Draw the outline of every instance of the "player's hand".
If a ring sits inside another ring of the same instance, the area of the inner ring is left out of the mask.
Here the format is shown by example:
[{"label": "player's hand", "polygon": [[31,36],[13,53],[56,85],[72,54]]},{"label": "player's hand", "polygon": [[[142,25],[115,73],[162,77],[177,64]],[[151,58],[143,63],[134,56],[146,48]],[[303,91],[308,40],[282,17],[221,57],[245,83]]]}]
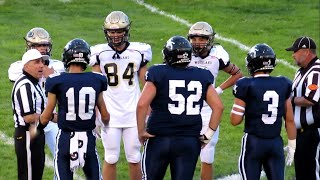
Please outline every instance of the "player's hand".
[{"label": "player's hand", "polygon": [[100,140],[101,136],[101,126],[97,125],[96,126],[94,130],[94,132],[96,136],[96,138],[99,138]]},{"label": "player's hand", "polygon": [[155,135],[150,134],[146,131],[145,131],[141,133],[139,133],[139,140],[142,146],[143,145],[144,145],[145,142],[148,138],[155,137]]},{"label": "player's hand", "polygon": [[288,144],[284,149],[285,153],[286,151],[287,153],[286,157],[285,162],[287,166],[291,166],[294,160],[294,157],[296,145],[296,140],[288,140]]},{"label": "player's hand", "polygon": [[202,148],[207,144],[209,143],[214,134],[216,130],[214,130],[211,128],[209,126],[207,130],[204,134],[200,135],[199,140],[201,141],[202,147]]},{"label": "player's hand", "polygon": [[200,143],[207,144],[209,143],[211,139],[210,139],[204,134],[202,135],[200,135],[199,140],[202,142]]},{"label": "player's hand", "polygon": [[32,139],[33,141],[34,137],[35,139],[38,134],[38,132],[37,127],[35,123],[31,123],[29,127],[30,137],[31,141]]},{"label": "player's hand", "polygon": [[45,78],[48,78],[48,76],[54,73],[54,69],[51,67],[50,69],[48,66],[44,66],[43,69],[43,74]]}]

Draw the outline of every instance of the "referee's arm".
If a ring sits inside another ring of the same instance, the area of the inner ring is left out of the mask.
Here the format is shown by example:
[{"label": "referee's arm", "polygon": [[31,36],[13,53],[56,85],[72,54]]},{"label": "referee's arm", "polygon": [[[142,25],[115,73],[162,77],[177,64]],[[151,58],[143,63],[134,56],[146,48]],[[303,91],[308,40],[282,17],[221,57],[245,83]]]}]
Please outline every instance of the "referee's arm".
[{"label": "referee's arm", "polygon": [[23,116],[24,121],[27,123],[33,123],[37,122],[38,118],[39,120],[40,114],[34,113],[35,114],[31,114]]},{"label": "referee's arm", "polygon": [[307,107],[315,105],[315,104],[304,97],[293,97],[293,100],[292,101],[295,106]]}]

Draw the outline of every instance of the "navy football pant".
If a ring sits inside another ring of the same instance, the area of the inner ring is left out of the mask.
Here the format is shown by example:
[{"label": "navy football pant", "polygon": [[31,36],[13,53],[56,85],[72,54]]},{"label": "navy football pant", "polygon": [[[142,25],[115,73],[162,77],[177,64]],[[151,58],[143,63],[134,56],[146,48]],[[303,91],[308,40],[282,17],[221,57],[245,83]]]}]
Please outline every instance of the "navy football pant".
[{"label": "navy football pant", "polygon": [[[55,168],[55,179],[60,180],[72,180],[73,178],[73,174],[71,170],[70,169],[70,136],[71,132],[67,132],[65,131],[59,130],[57,137],[56,154],[54,162]],[[83,170],[87,180],[99,180],[102,178],[101,177],[98,154],[96,150],[96,139],[92,132],[93,131],[87,131],[88,140],[86,157],[85,160],[85,166],[84,164]]]},{"label": "navy football pant", "polygon": [[169,136],[165,137],[157,136],[146,141],[143,152],[141,165],[143,178],[145,180],[161,180],[164,178],[168,165],[170,165],[171,179],[174,180],[192,180],[198,157],[200,153],[201,145],[198,137],[178,136]]},{"label": "navy football pant", "polygon": [[285,164],[282,138],[280,136],[275,138],[269,139],[260,138],[256,136],[245,133],[242,139],[241,151],[238,164],[240,174],[242,177],[242,179],[253,180],[259,180],[262,168],[262,165],[267,177],[267,179],[272,180],[280,180],[284,179],[284,168]]}]

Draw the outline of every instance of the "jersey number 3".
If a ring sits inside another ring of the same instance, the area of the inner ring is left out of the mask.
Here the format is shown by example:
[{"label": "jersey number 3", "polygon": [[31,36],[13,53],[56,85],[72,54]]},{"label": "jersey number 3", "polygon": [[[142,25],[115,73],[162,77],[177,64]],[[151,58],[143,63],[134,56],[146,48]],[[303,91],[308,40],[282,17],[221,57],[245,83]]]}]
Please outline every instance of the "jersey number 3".
[{"label": "jersey number 3", "polygon": [[190,91],[194,91],[197,93],[189,95],[186,99],[182,94],[177,94],[177,88],[185,88],[185,80],[169,80],[169,96],[171,100],[177,102],[176,104],[169,103],[168,106],[168,110],[169,110],[171,114],[177,114],[177,115],[181,114],[185,111],[186,111],[186,115],[196,115],[200,114],[200,105],[194,105],[195,102],[199,102],[200,99],[202,95],[202,84],[198,81],[190,81],[187,86],[187,90]]},{"label": "jersey number 3", "polygon": [[272,124],[276,121],[277,117],[278,111],[279,95],[274,91],[267,91],[264,93],[263,100],[268,102],[271,98],[271,104],[268,104],[268,111],[271,111],[271,116],[270,116],[267,114],[262,114],[262,121],[266,124]]}]

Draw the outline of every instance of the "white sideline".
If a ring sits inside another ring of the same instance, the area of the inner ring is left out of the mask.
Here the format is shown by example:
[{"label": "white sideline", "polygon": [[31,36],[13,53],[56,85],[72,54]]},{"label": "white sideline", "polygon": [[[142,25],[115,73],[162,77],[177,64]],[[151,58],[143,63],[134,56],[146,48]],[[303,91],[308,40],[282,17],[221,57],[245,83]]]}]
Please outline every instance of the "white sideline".
[{"label": "white sideline", "polygon": [[[1,130],[0,132],[0,141],[7,145],[11,145],[14,146],[14,142],[13,138],[9,137],[4,133]],[[52,168],[53,170],[54,167],[52,158],[50,156],[46,155],[45,158],[45,166],[49,168]],[[84,178],[75,173],[74,175],[74,179],[80,180],[84,180]]]},{"label": "white sideline", "polygon": [[[183,24],[189,27],[193,24],[187,21],[175,15],[168,13],[157,8],[149,4],[143,2],[145,1],[142,0],[131,0],[133,1],[149,10],[154,13],[157,14],[167,17],[181,24]],[[220,34],[216,34],[215,36],[216,38],[226,42],[228,42],[236,46],[242,50],[245,51],[247,51],[251,48],[234,39],[227,38],[219,35]],[[277,58],[277,62],[281,63],[286,66],[296,71],[298,68],[287,62],[286,60]]]}]

